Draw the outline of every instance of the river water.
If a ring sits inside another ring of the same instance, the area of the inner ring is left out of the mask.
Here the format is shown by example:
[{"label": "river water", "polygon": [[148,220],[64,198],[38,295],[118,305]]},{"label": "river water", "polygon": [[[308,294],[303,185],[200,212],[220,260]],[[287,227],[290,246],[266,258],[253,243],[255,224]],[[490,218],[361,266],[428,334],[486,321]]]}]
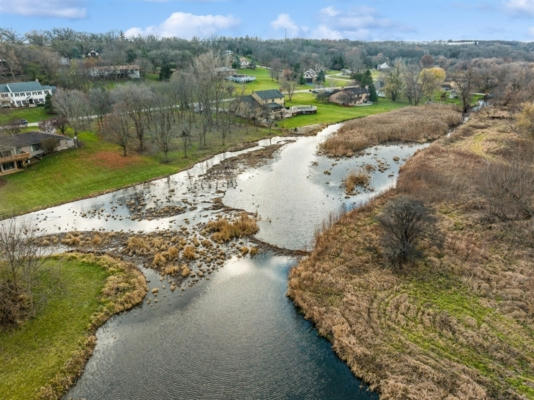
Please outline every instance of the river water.
[{"label": "river water", "polygon": [[[264,253],[252,258],[233,258],[209,278],[183,292],[171,292],[155,271],[140,267],[149,281],[149,288],[158,287],[160,291],[157,303],[150,294],[141,306],[111,319],[97,333],[97,347],[82,376],[65,398],[78,399],[376,399],[335,355],[328,341],[319,337],[311,324],[303,319],[285,295],[289,270],[298,262],[297,258]],[[287,249],[311,249],[315,232],[330,214],[354,208],[395,184],[400,166],[422,145],[393,145],[372,147],[356,158],[336,160],[317,155],[317,145],[340,126],[332,125],[313,137],[300,137],[282,147],[266,165],[246,170],[231,179],[206,180],[203,175],[209,168],[227,158],[253,149],[219,155],[171,177],[96,197],[59,206],[20,217],[31,220],[43,234],[78,230],[133,231],[152,232],[161,229],[176,229],[185,223],[202,222],[222,211],[211,210],[212,200],[223,195],[224,205],[258,213],[260,230],[256,237],[266,242]],[[347,197],[341,184],[348,171],[366,167],[371,171],[370,189]],[[129,206],[133,202],[147,209],[170,205],[184,207],[185,213],[152,219],[133,218]],[[259,142],[257,148],[286,139],[275,139]]]}]

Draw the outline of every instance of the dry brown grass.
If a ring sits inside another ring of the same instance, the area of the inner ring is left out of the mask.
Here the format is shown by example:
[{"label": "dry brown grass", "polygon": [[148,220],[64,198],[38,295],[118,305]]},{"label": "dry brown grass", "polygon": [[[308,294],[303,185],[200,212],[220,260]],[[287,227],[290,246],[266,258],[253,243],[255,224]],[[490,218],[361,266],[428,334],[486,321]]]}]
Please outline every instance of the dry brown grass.
[{"label": "dry brown grass", "polygon": [[183,251],[183,257],[189,260],[193,260],[197,258],[197,255],[196,250],[194,246],[186,246]]},{"label": "dry brown grass", "polygon": [[351,195],[349,194],[354,194],[357,187],[367,189],[370,181],[370,175],[361,169],[357,171],[351,171],[345,179],[344,183],[346,194]]},{"label": "dry brown grass", "polygon": [[227,242],[233,239],[255,234],[259,229],[255,220],[246,213],[241,213],[235,220],[229,220],[225,218],[220,218],[215,221],[209,222],[206,227],[207,231],[212,233],[211,237],[215,242],[222,243]]},{"label": "dry brown grass", "polygon": [[389,142],[424,142],[444,136],[451,128],[460,124],[462,120],[462,114],[454,106],[434,104],[417,107],[407,107],[386,113],[371,116],[347,122],[333,135],[322,144],[320,150],[329,156],[338,157],[352,156],[356,153],[368,147]]},{"label": "dry brown grass", "polygon": [[81,262],[96,264],[108,270],[110,274],[103,289],[100,301],[102,305],[99,310],[92,316],[88,331],[88,335],[85,341],[81,342],[78,350],[73,353],[70,359],[56,375],[49,384],[39,389],[38,399],[49,400],[60,399],[67,390],[76,380],[80,376],[87,361],[92,354],[96,343],[95,331],[113,315],[131,309],[142,301],[147,292],[146,280],[141,272],[132,265],[106,255],[100,256],[88,254],[71,253],[57,257],[68,259],[75,259]]},{"label": "dry brown grass", "polygon": [[[315,322],[320,333],[329,339],[338,355],[384,399],[513,399],[534,398],[534,269],[534,227],[530,219],[509,221],[487,220],[489,199],[481,188],[479,173],[490,160],[507,163],[526,143],[512,131],[507,120],[491,120],[488,113],[474,116],[449,139],[441,140],[415,155],[401,170],[398,188],[363,208],[346,215],[318,237],[312,254],[291,271],[288,293],[308,318]],[[425,257],[403,273],[393,272],[380,251],[380,232],[376,217],[389,199],[400,194],[405,194],[420,200],[435,210],[444,243],[442,249],[424,248]]]}]

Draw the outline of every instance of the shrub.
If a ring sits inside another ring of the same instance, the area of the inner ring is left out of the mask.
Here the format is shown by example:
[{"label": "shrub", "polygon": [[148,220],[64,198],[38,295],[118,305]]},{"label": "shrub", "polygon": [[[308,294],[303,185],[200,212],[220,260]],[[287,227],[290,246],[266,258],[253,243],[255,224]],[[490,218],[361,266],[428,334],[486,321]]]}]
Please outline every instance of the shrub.
[{"label": "shrub", "polygon": [[255,220],[245,213],[241,213],[239,217],[232,222],[225,218],[220,218],[215,221],[209,222],[207,226],[208,232],[213,232],[212,239],[216,242],[227,242],[233,239],[255,234],[259,229]]},{"label": "shrub", "polygon": [[184,258],[192,260],[192,259],[196,259],[196,251],[194,246],[189,245],[185,247],[183,251],[183,256]]},{"label": "shrub", "polygon": [[181,270],[181,276],[185,278],[185,277],[189,276],[191,272],[187,265],[182,265]]},{"label": "shrub", "polygon": [[354,194],[356,187],[364,187],[364,188],[368,187],[370,179],[369,175],[363,170],[354,171],[350,172],[348,176],[344,179],[345,190],[347,194]]},{"label": "shrub", "polygon": [[407,263],[413,261],[422,255],[417,246],[426,238],[431,238],[435,237],[435,219],[421,201],[415,200],[408,197],[400,196],[390,201],[384,208],[381,215],[378,216],[378,220],[382,228],[382,243],[383,253],[392,264],[400,270]]},{"label": "shrub", "polygon": [[487,201],[489,214],[503,221],[525,219],[530,219],[534,214],[534,209],[532,199],[534,192],[534,175],[531,166],[520,161],[515,160],[508,164],[493,162],[489,163],[487,167],[482,173],[480,178],[481,190]]}]

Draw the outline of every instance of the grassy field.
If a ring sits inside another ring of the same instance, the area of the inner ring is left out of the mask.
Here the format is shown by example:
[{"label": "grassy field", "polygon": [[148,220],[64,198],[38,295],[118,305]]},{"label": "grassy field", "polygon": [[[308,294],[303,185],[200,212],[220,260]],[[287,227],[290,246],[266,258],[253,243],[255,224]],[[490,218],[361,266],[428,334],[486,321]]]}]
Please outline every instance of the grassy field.
[{"label": "grassy field", "polygon": [[[238,73],[257,77],[256,78],[256,81],[245,84],[235,84],[236,88],[236,95],[240,95],[241,93],[248,94],[252,93],[254,91],[273,89],[280,89],[280,84],[276,81],[271,78],[269,70],[264,68],[257,68],[253,70],[251,69],[242,69],[238,70]],[[296,90],[303,89],[309,89],[313,87],[306,85],[299,85]]]},{"label": "grassy field", "polygon": [[46,113],[44,107],[33,107],[35,108],[30,108],[10,109],[0,110],[0,125],[5,124],[12,120],[17,119],[25,119],[29,122],[37,122],[42,120],[51,118],[51,116]]},{"label": "grassy field", "polygon": [[39,278],[41,287],[55,287],[59,290],[48,293],[49,297],[45,308],[33,319],[25,323],[22,327],[11,332],[0,332],[0,365],[0,398],[7,400],[24,399],[34,399],[36,391],[50,381],[78,347],[78,342],[85,337],[91,315],[97,311],[100,306],[99,297],[108,275],[105,270],[95,265],[81,264],[75,261],[62,261],[51,259],[45,263]]},{"label": "grassy field", "polygon": [[169,153],[170,163],[161,163],[159,155],[151,156],[133,154],[124,158],[119,147],[103,140],[93,132],[82,132],[79,137],[83,144],[82,148],[53,154],[46,157],[37,164],[22,172],[5,176],[0,178],[0,217],[23,213],[93,195],[177,172],[192,165],[201,159],[228,149],[233,146],[260,139],[269,135],[265,128],[256,129],[251,127],[232,133],[223,147],[219,137],[213,134],[208,137],[208,148],[199,148],[195,140],[188,158],[183,157],[181,150]]},{"label": "grassy field", "polygon": [[317,106],[318,110],[316,114],[297,116],[280,122],[278,125],[284,128],[293,128],[301,126],[323,123],[334,123],[356,118],[359,118],[375,114],[394,110],[407,105],[407,103],[401,102],[392,102],[386,99],[381,99],[376,103],[371,106],[351,107],[345,107],[334,104],[327,104],[318,102],[314,94],[310,93],[299,93],[294,95],[293,100],[285,104],[289,106],[294,105],[303,105],[307,104]]},{"label": "grassy field", "polygon": [[[94,338],[90,339],[96,326],[102,323],[112,314],[131,307],[142,299],[146,290],[144,279],[137,270],[133,273],[121,268],[116,261],[112,262],[109,257],[79,256],[48,257],[39,272],[35,292],[36,299],[44,301],[34,317],[19,327],[9,330],[0,331],[0,398],[4,400],[29,400],[37,398],[37,392],[43,387],[53,382],[60,386],[70,381],[80,372],[94,344]],[[108,277],[113,276],[115,284],[121,284],[122,290],[110,294]],[[59,395],[65,387],[57,387],[52,391]]]},{"label": "grassy field", "polygon": [[[337,354],[384,399],[513,399],[534,398],[534,298],[532,287],[534,272],[530,266],[534,256],[532,223],[524,217],[504,221],[492,216],[491,209],[500,199],[492,197],[501,190],[497,185],[488,191],[488,162],[498,171],[519,155],[532,167],[534,159],[530,150],[534,142],[515,133],[510,120],[502,119],[502,113],[487,110],[475,115],[449,137],[441,139],[417,154],[402,168],[396,189],[361,209],[349,213],[318,237],[312,254],[291,271],[288,293],[308,318],[314,321],[320,333],[331,341]],[[401,194],[420,200],[436,214],[441,246],[429,240],[419,247],[425,256],[400,271],[393,269],[383,255],[380,228],[376,218],[388,201]],[[505,210],[514,209],[514,200],[510,198]],[[534,191],[530,186],[530,199]]]}]

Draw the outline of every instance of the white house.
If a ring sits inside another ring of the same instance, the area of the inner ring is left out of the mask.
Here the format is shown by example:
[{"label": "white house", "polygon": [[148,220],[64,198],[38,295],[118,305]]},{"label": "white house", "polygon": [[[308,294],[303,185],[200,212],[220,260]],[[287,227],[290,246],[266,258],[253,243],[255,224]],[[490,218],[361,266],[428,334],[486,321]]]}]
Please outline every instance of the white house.
[{"label": "white house", "polygon": [[249,68],[251,63],[250,62],[247,58],[244,57],[240,57],[239,59],[240,67],[243,69],[245,69]]},{"label": "white house", "polygon": [[382,71],[386,71],[390,69],[391,68],[387,62],[385,62],[377,66],[377,70]]},{"label": "white house", "polygon": [[102,66],[98,66],[94,67],[89,70],[89,75],[93,78],[99,78],[108,79],[106,78],[117,79],[127,78],[130,79],[141,79],[140,70],[140,66],[133,64],[131,65],[122,65]]},{"label": "white house", "polygon": [[304,78],[307,82],[311,82],[317,78],[318,74],[315,70],[311,69],[307,70],[303,73]]},{"label": "white house", "polygon": [[55,91],[55,86],[42,85],[37,81],[30,81],[28,82],[19,82],[0,84],[0,105],[3,107],[22,107],[33,106],[45,103],[45,99],[48,94],[52,95]]}]

